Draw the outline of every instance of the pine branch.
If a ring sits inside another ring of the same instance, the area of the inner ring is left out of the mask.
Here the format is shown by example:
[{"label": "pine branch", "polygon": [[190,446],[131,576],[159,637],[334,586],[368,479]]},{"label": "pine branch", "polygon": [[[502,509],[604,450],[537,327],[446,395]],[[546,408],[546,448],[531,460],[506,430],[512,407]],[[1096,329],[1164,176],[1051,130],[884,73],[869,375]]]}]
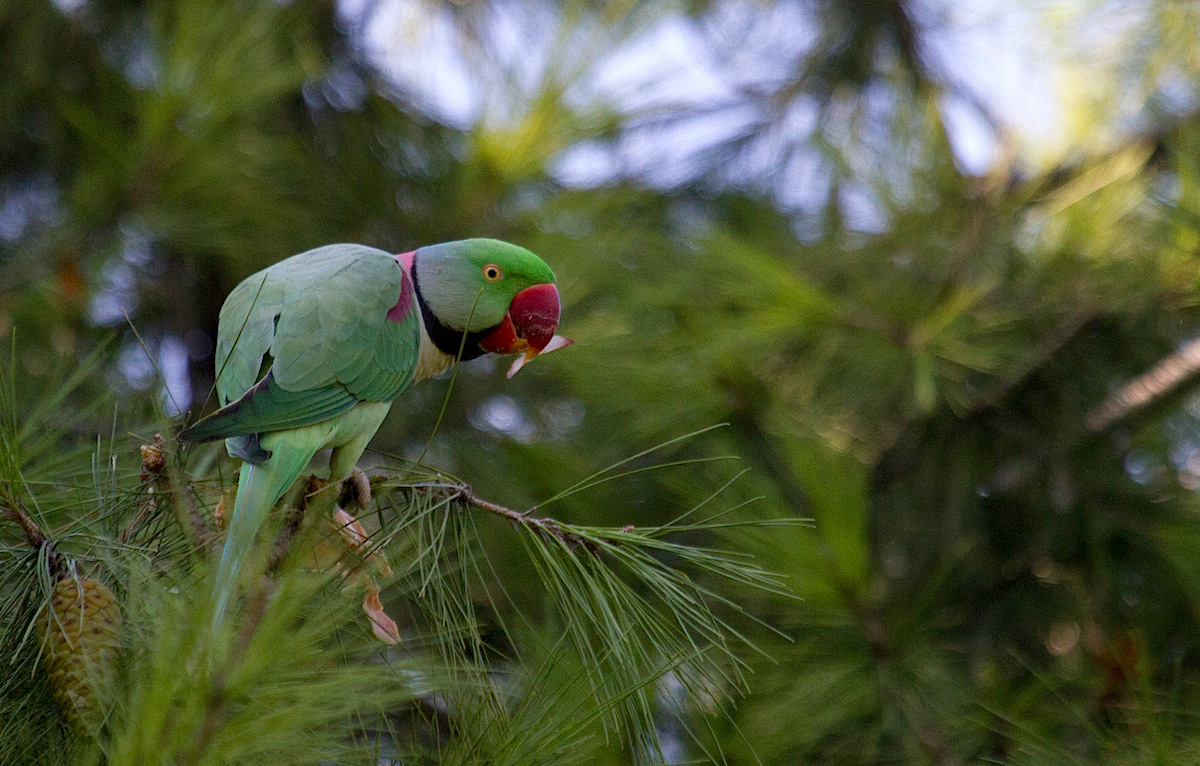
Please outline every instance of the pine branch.
[{"label": "pine branch", "polygon": [[967,416],[969,417],[998,407],[1003,399],[1013,390],[1026,382],[1033,373],[1077,336],[1095,317],[1095,313],[1089,310],[1084,310],[1067,317],[1038,340],[1028,354],[1006,374],[1000,378],[974,402]]},{"label": "pine branch", "polygon": [[1090,431],[1097,433],[1104,431],[1116,423],[1155,403],[1200,374],[1200,338],[1196,338],[1183,345],[1179,350],[1159,361],[1151,370],[1136,378],[1109,396],[1085,416],[1085,424]]},{"label": "pine branch", "polygon": [[38,548],[49,542],[47,537],[32,519],[28,515],[17,501],[10,499],[10,506],[5,509],[8,517],[20,526],[30,547]]},{"label": "pine branch", "polygon": [[286,512],[286,520],[275,541],[268,565],[268,571],[276,570],[289,553],[293,540],[302,527],[311,500],[317,493],[327,490],[328,482],[314,475],[309,477],[304,487],[294,504],[290,504]]},{"label": "pine branch", "polygon": [[10,494],[7,500],[8,505],[4,510],[4,515],[21,527],[22,531],[29,546],[35,550],[45,548],[49,565],[52,572],[64,578],[69,570],[62,555],[58,553],[52,541],[28,514],[18,500]]},{"label": "pine branch", "polygon": [[[563,528],[560,522],[550,517],[533,517],[530,511],[520,512],[481,498],[473,492],[471,488],[464,484],[450,485],[453,495],[451,499],[457,498],[476,508],[501,516],[515,523],[555,538],[568,545],[584,547],[593,553],[598,554],[600,549],[595,543]],[[634,529],[633,525],[629,525],[622,530],[628,532]]]},{"label": "pine branch", "polygon": [[183,508],[174,505],[180,526],[193,546],[204,546],[212,536],[208,523],[198,509],[193,494],[194,485],[189,484],[184,492],[176,492],[173,477],[167,466],[164,437],[159,433],[155,433],[151,444],[143,444],[140,448],[142,462],[141,479],[144,489],[144,494],[137,513],[117,538],[118,543],[128,542],[147,519],[155,516],[161,511],[164,499],[176,495],[182,496]]}]

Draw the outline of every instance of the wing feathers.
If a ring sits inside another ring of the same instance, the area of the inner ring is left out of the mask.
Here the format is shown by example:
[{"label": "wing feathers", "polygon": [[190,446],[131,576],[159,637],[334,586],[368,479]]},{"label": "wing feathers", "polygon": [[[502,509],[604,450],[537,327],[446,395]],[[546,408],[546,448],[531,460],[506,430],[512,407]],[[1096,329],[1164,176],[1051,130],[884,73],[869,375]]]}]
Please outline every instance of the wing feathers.
[{"label": "wing feathers", "polygon": [[[288,258],[246,279],[231,292],[221,310],[217,346],[217,392],[224,407],[181,433],[181,440],[204,441],[296,427],[327,419],[363,401],[390,401],[411,382],[419,351],[419,319],[413,308],[412,282],[395,257],[380,250],[356,245],[331,245]],[[264,361],[270,361],[269,373],[259,381]]]},{"label": "wing feathers", "polygon": [[181,441],[201,442],[299,427],[322,421],[341,413],[359,402],[341,385],[297,392],[288,391],[279,387],[274,381],[272,373],[268,372],[261,381],[239,398],[180,433],[178,437]]}]

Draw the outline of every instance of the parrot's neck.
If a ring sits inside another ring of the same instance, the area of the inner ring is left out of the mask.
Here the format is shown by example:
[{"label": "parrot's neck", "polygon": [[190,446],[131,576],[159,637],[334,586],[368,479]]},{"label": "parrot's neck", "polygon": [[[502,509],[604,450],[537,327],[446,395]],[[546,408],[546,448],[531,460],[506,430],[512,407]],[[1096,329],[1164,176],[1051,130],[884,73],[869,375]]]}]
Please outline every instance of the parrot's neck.
[{"label": "parrot's neck", "polygon": [[[447,340],[443,337],[441,345],[431,337],[430,328],[427,324],[427,317],[432,323],[434,332],[440,336],[446,334],[447,330],[431,313],[420,293],[420,289],[417,283],[414,264],[415,252],[397,254],[397,259],[413,282],[418,304],[417,318],[420,326],[420,341],[418,357],[413,382],[440,375],[452,367],[458,348],[454,349],[455,353],[448,353],[439,346],[447,345]],[[461,334],[455,334],[458,341],[461,342]]]},{"label": "parrot's neck", "polygon": [[427,333],[422,316],[418,314],[421,329],[418,359],[413,382],[437,376],[443,373],[451,367],[455,359],[454,355],[447,354],[440,350]]}]

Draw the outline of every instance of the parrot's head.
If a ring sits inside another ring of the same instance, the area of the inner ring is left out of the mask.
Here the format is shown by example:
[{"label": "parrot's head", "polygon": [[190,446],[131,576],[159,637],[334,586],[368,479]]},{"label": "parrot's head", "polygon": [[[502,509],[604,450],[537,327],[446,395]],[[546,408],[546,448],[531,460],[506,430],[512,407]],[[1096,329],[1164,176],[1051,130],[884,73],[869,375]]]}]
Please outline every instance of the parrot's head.
[{"label": "parrot's head", "polygon": [[553,270],[534,253],[515,245],[494,239],[468,239],[423,247],[414,252],[412,272],[427,334],[442,352],[456,356],[462,347],[462,358],[471,359],[486,353],[521,353],[508,372],[510,378],[526,363],[536,356],[568,345],[573,341],[555,334],[560,316],[560,303]]}]

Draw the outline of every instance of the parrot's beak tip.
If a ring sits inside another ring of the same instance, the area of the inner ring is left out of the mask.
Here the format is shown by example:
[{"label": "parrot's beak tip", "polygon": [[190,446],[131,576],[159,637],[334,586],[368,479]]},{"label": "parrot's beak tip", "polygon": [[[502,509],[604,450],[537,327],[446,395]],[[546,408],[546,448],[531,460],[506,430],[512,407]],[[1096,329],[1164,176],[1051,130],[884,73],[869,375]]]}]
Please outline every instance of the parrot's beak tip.
[{"label": "parrot's beak tip", "polygon": [[546,346],[537,353],[542,354],[546,354],[573,344],[573,340],[560,335],[554,335]]},{"label": "parrot's beak tip", "polygon": [[526,364],[536,356],[560,349],[573,344],[574,340],[558,335],[554,335],[548,343],[541,349],[530,347],[522,354],[515,359],[506,374],[507,379],[512,379],[519,370],[523,368]]}]

